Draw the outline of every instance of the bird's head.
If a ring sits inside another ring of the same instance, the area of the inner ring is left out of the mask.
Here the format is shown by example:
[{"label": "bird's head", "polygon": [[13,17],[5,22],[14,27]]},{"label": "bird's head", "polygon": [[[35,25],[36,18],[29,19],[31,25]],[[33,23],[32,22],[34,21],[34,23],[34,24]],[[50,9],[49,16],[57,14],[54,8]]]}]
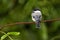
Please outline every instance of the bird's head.
[{"label": "bird's head", "polygon": [[35,19],[35,21],[40,21],[40,16],[39,15],[35,15],[34,17],[33,15],[33,19]]},{"label": "bird's head", "polygon": [[39,11],[41,10],[38,8],[34,8],[34,11],[40,10]]}]

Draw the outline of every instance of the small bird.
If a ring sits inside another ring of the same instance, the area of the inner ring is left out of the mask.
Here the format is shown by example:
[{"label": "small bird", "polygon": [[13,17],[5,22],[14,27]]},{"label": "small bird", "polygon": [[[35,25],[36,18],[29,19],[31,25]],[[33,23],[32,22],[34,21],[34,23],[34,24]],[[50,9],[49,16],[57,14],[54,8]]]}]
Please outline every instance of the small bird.
[{"label": "small bird", "polygon": [[36,28],[40,28],[40,23],[42,19],[42,15],[40,10],[37,8],[38,9],[34,9],[31,15],[32,16],[32,20],[36,23]]}]

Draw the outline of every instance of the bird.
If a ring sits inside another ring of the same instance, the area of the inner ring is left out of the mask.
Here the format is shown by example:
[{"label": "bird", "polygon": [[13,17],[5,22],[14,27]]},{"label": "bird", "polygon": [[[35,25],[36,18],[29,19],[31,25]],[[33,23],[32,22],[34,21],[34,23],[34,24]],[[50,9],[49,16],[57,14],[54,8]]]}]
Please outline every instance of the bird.
[{"label": "bird", "polygon": [[41,11],[37,8],[33,10],[31,16],[32,16],[32,20],[36,23],[36,28],[40,28],[40,23],[42,19],[42,15]]}]

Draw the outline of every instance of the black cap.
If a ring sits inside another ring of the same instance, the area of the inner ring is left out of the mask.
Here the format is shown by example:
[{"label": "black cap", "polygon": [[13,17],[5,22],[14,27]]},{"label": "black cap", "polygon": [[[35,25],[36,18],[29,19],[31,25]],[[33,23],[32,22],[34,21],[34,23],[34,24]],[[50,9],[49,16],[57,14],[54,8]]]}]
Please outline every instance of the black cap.
[{"label": "black cap", "polygon": [[39,8],[34,8],[34,11],[39,10]]}]

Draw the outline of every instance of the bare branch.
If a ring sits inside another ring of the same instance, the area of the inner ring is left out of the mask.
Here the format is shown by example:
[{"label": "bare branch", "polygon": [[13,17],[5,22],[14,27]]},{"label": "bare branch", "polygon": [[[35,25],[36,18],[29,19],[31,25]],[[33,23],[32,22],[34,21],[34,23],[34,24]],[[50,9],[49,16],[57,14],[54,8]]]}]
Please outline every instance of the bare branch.
[{"label": "bare branch", "polygon": [[[0,26],[0,29],[2,29],[2,28],[7,26],[11,26],[19,24],[35,24],[35,22],[18,22],[14,23],[6,24],[2,26]],[[56,19],[54,19],[48,20],[43,20],[40,22],[51,22],[56,21],[60,21],[60,18]]]}]

